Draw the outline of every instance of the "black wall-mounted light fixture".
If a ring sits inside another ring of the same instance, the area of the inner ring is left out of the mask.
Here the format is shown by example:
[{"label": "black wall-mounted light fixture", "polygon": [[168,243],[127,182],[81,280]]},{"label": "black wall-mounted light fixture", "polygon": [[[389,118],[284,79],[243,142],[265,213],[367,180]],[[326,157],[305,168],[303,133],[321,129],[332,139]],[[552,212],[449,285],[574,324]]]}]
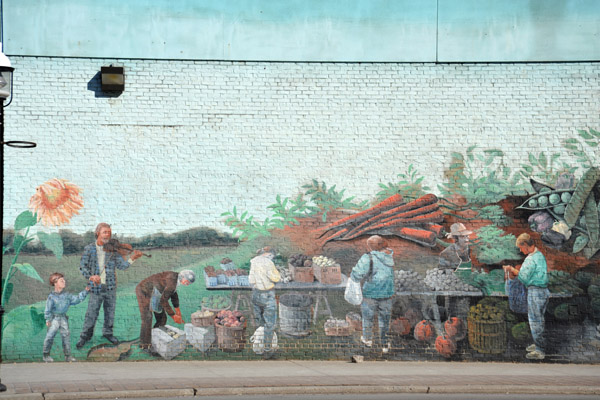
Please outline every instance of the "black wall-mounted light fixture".
[{"label": "black wall-mounted light fixture", "polygon": [[102,91],[111,92],[123,92],[125,87],[124,67],[116,67],[112,66],[105,66],[101,67],[101,87]]}]

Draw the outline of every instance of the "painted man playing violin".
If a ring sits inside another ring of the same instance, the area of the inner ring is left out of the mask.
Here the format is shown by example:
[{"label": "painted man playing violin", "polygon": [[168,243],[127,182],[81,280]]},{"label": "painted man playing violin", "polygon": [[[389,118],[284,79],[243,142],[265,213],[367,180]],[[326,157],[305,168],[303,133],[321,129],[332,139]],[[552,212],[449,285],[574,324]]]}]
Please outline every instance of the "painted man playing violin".
[{"label": "painted man playing violin", "polygon": [[116,269],[125,270],[137,259],[143,255],[139,250],[132,250],[127,260],[117,251],[106,251],[104,245],[108,243],[112,234],[111,227],[106,223],[99,223],[95,231],[96,241],[86,246],[80,262],[80,270],[83,276],[90,281],[91,285],[90,297],[80,338],[76,345],[77,349],[81,349],[92,337],[101,305],[104,310],[104,323],[102,333],[105,338],[113,344],[119,344],[118,340],[113,334],[114,317],[116,305]]}]

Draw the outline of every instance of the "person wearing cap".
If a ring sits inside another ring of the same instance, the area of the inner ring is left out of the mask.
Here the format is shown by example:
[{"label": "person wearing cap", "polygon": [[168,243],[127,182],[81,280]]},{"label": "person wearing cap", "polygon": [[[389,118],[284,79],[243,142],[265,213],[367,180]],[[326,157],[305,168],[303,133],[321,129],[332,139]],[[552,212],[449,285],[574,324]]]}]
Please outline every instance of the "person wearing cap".
[{"label": "person wearing cap", "polygon": [[364,281],[362,287],[363,301],[361,305],[363,334],[360,341],[367,347],[372,347],[374,343],[373,336],[373,325],[375,313],[378,317],[379,331],[379,337],[376,343],[381,344],[383,353],[389,353],[391,346],[388,336],[392,307],[392,297],[394,293],[394,268],[393,251],[387,247],[384,239],[376,234],[368,238],[367,245],[369,252],[362,255],[352,270],[350,278],[356,282]]},{"label": "person wearing cap", "polygon": [[[152,275],[141,281],[137,286],[135,290],[141,317],[140,340],[140,348],[148,352],[151,346],[152,316],[153,312],[156,319],[154,326],[156,328],[166,325],[168,314],[178,324],[183,324],[184,322],[179,306],[179,301],[177,290],[180,285],[187,286],[195,281],[195,273],[190,270],[184,270],[178,273],[174,271],[166,271]],[[173,307],[169,306],[170,301]]]},{"label": "person wearing cap", "polygon": [[[446,236],[449,238],[453,238],[454,242],[441,252],[439,256],[439,269],[453,269],[456,276],[466,283],[473,284],[472,276],[472,267],[469,244],[470,242],[469,237],[473,232],[467,229],[463,223],[455,223],[450,226],[450,231]],[[455,316],[466,322],[469,306],[469,302],[468,298],[454,298],[446,297],[446,306],[448,315]],[[429,300],[429,306],[433,311],[435,318],[435,325],[438,333],[442,331],[440,318],[435,298]]]},{"label": "person wearing cap", "polygon": [[257,256],[251,259],[250,263],[249,282],[252,289],[252,297],[253,311],[255,322],[257,327],[264,326],[264,358],[267,359],[274,357],[274,351],[272,347],[273,334],[277,321],[277,305],[275,297],[274,285],[281,280],[280,274],[272,260],[275,256],[275,251],[269,247],[265,247],[257,250]]},{"label": "person wearing cap", "polygon": [[516,276],[523,285],[527,287],[527,300],[528,320],[534,343],[530,345],[526,348],[527,354],[526,359],[541,360],[545,358],[545,341],[544,336],[545,320],[544,316],[549,301],[550,293],[548,289],[548,284],[547,263],[544,255],[539,251],[530,235],[526,233],[523,233],[516,238],[516,245],[519,249],[526,257],[520,268],[507,265],[503,266],[504,271]]},{"label": "person wearing cap", "polygon": [[446,236],[454,239],[454,242],[441,252],[439,258],[439,268],[444,269],[454,269],[457,271],[462,271],[466,270],[471,271],[471,263],[469,243],[469,237],[473,232],[469,230],[461,223],[455,223],[451,225],[450,232]]}]

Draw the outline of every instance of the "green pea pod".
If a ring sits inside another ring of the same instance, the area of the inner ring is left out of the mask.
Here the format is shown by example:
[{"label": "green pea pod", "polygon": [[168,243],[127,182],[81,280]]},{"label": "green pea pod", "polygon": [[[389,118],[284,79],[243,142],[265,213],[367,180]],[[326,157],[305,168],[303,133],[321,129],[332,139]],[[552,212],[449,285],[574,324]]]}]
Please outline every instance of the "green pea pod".
[{"label": "green pea pod", "polygon": [[[579,216],[585,205],[587,199],[596,183],[600,178],[600,168],[592,167],[583,174],[576,187],[568,204],[567,204],[564,216],[565,221],[570,229],[574,226]],[[588,222],[587,217],[585,222]]]},{"label": "green pea pod", "polygon": [[600,222],[598,218],[598,211],[594,197],[593,193],[590,193],[587,198],[585,203],[584,210],[584,214],[591,245],[597,245],[598,243],[600,227]]}]

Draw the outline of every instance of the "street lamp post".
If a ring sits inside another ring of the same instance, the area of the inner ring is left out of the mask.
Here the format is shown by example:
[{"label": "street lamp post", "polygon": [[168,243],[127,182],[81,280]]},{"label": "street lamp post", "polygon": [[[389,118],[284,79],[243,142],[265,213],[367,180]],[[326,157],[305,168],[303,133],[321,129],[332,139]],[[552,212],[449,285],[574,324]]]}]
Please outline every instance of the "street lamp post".
[{"label": "street lamp post", "polygon": [[[0,132],[2,148],[0,162],[1,160],[1,173],[2,191],[1,200],[2,210],[4,210],[4,145],[21,148],[29,148],[36,147],[36,144],[31,142],[17,141],[4,141],[4,107],[8,106],[12,101],[12,86],[14,69],[11,65],[10,61],[3,52],[2,47],[2,43],[0,43],[0,116]],[[1,351],[2,337],[3,317],[4,311],[3,304],[0,303],[0,365],[2,362]],[[6,386],[1,383],[1,376],[0,378],[0,392],[6,391]],[[2,269],[0,263],[0,278],[2,275]],[[10,99],[6,105],[3,103],[10,98]]]}]

